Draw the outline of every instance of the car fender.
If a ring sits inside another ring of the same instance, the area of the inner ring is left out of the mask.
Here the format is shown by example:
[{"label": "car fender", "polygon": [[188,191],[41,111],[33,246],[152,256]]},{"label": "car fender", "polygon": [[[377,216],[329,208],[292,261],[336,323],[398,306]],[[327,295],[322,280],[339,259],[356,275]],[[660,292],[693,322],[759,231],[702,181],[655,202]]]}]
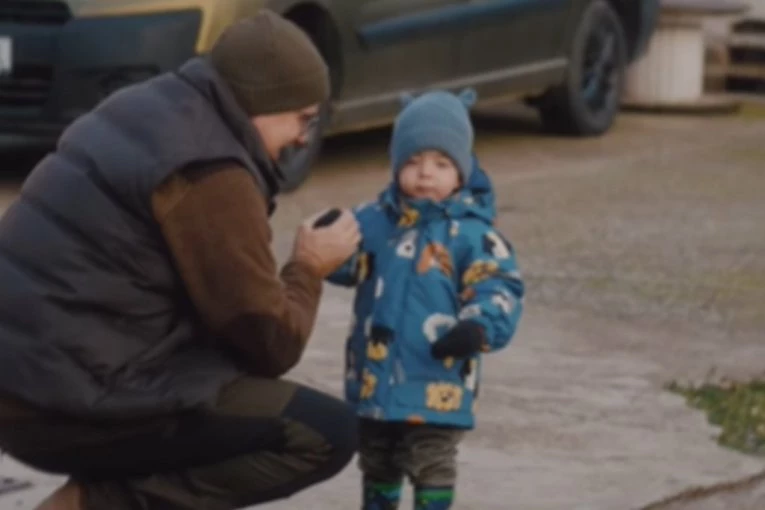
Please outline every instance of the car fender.
[{"label": "car fender", "polygon": [[327,15],[336,29],[338,30],[338,36],[344,34],[344,23],[337,16],[336,8],[333,10],[337,3],[330,0],[268,0],[264,6],[281,14],[287,13],[298,6],[311,5],[321,8]]},{"label": "car fender", "polygon": [[660,0],[642,0],[640,3],[640,11],[638,15],[640,19],[636,39],[633,48],[632,58],[636,59],[643,55],[646,51],[649,43],[658,25],[660,6]]},{"label": "car fender", "polygon": [[195,46],[196,54],[203,54],[208,52],[225,28],[238,19],[254,13],[266,4],[267,0],[228,0],[224,1],[216,0],[69,0],[74,17],[83,18],[106,17],[156,14],[182,10],[198,9],[202,14],[199,32]]},{"label": "car fender", "polygon": [[646,52],[649,42],[657,26],[660,7],[660,0],[609,0],[615,7],[623,21],[625,30],[629,38],[629,55],[630,61],[636,60]]},{"label": "car fender", "polygon": [[[214,22],[205,36],[200,48],[207,50],[212,46],[219,35],[232,22],[255,14],[263,8],[267,8],[279,14],[283,14],[300,5],[312,4],[322,8],[336,26],[340,26],[331,8],[331,0],[230,0],[223,2],[219,0],[209,0],[209,4],[215,4],[215,9],[222,11],[214,14]],[[225,7],[221,4],[232,4]]]}]

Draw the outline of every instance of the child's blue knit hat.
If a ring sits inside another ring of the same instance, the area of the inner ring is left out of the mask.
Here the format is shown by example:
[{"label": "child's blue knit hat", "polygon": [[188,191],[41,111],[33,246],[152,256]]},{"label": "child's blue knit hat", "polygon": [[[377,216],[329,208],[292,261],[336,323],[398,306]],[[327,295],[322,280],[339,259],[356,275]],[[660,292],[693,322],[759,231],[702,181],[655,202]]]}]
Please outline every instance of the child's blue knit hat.
[{"label": "child's blue knit hat", "polygon": [[396,119],[389,149],[394,177],[413,155],[426,150],[437,150],[449,156],[458,168],[464,182],[468,181],[472,168],[472,160],[474,133],[468,109],[476,102],[476,92],[472,89],[466,89],[458,95],[445,91],[432,91],[415,98],[411,96],[405,96],[401,99],[405,106]]}]

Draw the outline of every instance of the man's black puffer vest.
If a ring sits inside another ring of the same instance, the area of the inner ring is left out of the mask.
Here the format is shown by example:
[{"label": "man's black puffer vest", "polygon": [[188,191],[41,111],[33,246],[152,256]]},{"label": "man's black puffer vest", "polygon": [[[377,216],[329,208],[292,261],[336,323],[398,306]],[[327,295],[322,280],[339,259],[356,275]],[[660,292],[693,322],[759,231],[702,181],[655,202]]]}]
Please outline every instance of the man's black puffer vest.
[{"label": "man's black puffer vest", "polygon": [[62,135],[57,150],[39,163],[23,185],[20,196],[0,220],[0,395],[14,397],[49,410],[88,416],[115,416],[152,414],[200,406],[213,401],[220,387],[238,375],[233,363],[209,342],[181,282],[152,213],[151,197],[156,187],[172,173],[193,164],[231,159],[247,169],[271,200],[274,171],[261,149],[251,123],[209,64],[201,58],[192,60],[179,70],[118,92],[75,122]]}]

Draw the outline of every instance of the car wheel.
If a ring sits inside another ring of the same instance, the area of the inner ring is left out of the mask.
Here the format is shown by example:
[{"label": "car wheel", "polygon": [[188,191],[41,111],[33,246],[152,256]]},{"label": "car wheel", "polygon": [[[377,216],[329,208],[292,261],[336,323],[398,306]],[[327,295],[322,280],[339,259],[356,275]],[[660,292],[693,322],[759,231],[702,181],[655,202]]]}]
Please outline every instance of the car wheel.
[{"label": "car wheel", "polygon": [[320,151],[325,130],[329,122],[329,106],[327,102],[320,110],[318,120],[310,129],[308,135],[308,141],[304,146],[285,149],[282,153],[279,160],[279,166],[285,178],[281,184],[281,191],[288,192],[296,190],[305,182]]},{"label": "car wheel", "polygon": [[594,0],[585,10],[574,35],[566,81],[561,85],[547,92],[538,105],[544,128],[553,133],[587,136],[599,135],[607,131],[612,126],[619,111],[627,62],[627,44],[625,32],[618,15],[606,0]]}]

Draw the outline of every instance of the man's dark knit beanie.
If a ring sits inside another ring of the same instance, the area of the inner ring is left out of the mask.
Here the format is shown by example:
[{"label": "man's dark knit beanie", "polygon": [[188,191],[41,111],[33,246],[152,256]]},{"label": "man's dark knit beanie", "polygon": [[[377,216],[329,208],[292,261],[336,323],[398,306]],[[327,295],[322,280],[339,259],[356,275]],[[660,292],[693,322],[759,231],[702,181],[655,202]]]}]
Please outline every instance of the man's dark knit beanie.
[{"label": "man's dark knit beanie", "polygon": [[230,87],[235,97],[248,115],[253,116],[299,110],[327,100],[331,94],[328,68],[318,50],[306,34],[295,24],[274,12],[264,9],[253,16],[234,23],[225,30],[216,42],[209,56],[212,65]]}]

